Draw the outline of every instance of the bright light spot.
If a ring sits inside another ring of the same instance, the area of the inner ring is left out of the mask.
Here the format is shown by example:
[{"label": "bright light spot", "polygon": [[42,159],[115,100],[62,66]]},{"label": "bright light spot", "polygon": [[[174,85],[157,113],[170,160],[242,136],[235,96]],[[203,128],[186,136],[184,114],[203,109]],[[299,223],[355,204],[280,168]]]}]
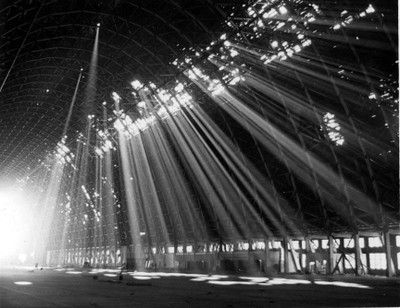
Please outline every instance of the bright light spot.
[{"label": "bright light spot", "polygon": [[301,50],[301,46],[297,45],[295,45],[294,48],[295,52],[300,52]]},{"label": "bright light spot", "polygon": [[210,276],[206,276],[202,277],[196,277],[191,279],[191,281],[199,282],[210,281],[215,281],[221,279],[220,277]]},{"label": "bright light spot", "polygon": [[274,48],[278,47],[278,42],[277,41],[273,41],[271,44],[272,47]]},{"label": "bright light spot", "polygon": [[230,52],[230,56],[233,57],[235,57],[239,54],[236,50],[232,49]]},{"label": "bright light spot", "polygon": [[285,25],[285,23],[284,22],[280,22],[277,26],[277,29],[279,29]]},{"label": "bright light spot", "polygon": [[136,90],[138,90],[143,86],[141,82],[137,80],[135,80],[131,82],[132,87]]},{"label": "bright light spot", "polygon": [[279,11],[281,14],[285,14],[289,11],[285,8],[287,7],[282,6],[280,8],[279,6]]},{"label": "bright light spot", "polygon": [[182,83],[178,83],[176,87],[173,89],[178,93],[184,90],[184,85]]},{"label": "bright light spot", "polygon": [[326,285],[333,286],[346,287],[357,288],[368,289],[372,289],[371,287],[359,284],[353,283],[344,282],[336,281],[314,281],[315,284],[320,285]]},{"label": "bright light spot", "polygon": [[83,273],[79,271],[66,271],[67,274],[71,274],[76,275]]},{"label": "bright light spot", "polygon": [[222,93],[225,89],[224,87],[219,80],[215,79],[209,84],[208,90],[213,94],[211,95],[215,96]]},{"label": "bright light spot", "polygon": [[344,141],[344,139],[343,135],[339,132],[341,129],[340,125],[336,122],[335,115],[331,113],[328,112],[324,115],[323,120],[328,136],[332,142],[333,141],[337,146],[339,145],[343,145]]},{"label": "bright light spot", "polygon": [[235,85],[240,81],[243,79],[239,76],[236,76],[236,77],[232,79],[229,83],[231,85]]},{"label": "bright light spot", "polygon": [[172,94],[170,94],[165,90],[160,90],[159,92],[158,90],[158,94],[157,92],[159,98],[162,102],[167,103],[169,99],[170,101],[171,95]]},{"label": "bright light spot", "polygon": [[150,280],[154,278],[157,278],[155,277],[141,276],[133,276],[134,279],[141,280]]},{"label": "bright light spot", "polygon": [[302,284],[311,284],[311,282],[307,280],[295,279],[278,278],[274,278],[266,282],[264,285],[268,286],[275,285],[285,285]]},{"label": "bright light spot", "polygon": [[374,13],[375,11],[374,7],[370,4],[366,10],[366,13],[371,14],[369,13]]},{"label": "bright light spot", "polygon": [[138,108],[142,108],[142,109],[146,107],[146,103],[144,101],[140,101],[137,105]]},{"label": "bright light spot", "polygon": [[238,277],[241,279],[248,280],[254,282],[260,283],[262,282],[266,282],[270,279],[269,278],[263,277]]},{"label": "bright light spot", "polygon": [[34,234],[32,222],[33,210],[32,202],[28,196],[25,196],[21,190],[14,188],[8,188],[0,190],[0,262],[8,259],[14,262],[18,257],[20,262],[25,263],[27,250],[34,240],[33,235]]},{"label": "bright light spot", "polygon": [[18,258],[21,264],[24,264],[27,258],[27,255],[23,253],[22,253],[18,255]]},{"label": "bright light spot", "polygon": [[312,45],[311,44],[311,40],[308,39],[306,40],[303,42],[302,43],[303,48],[304,47]]},{"label": "bright light spot", "polygon": [[117,94],[119,93],[113,92],[112,91],[112,96],[113,100],[117,103],[121,100],[121,97]]},{"label": "bright light spot", "polygon": [[119,119],[117,119],[114,123],[114,128],[118,131],[122,131],[124,130],[124,126],[123,122]]},{"label": "bright light spot", "polygon": [[32,285],[32,282],[24,281],[16,281],[18,282],[14,282],[14,284],[19,285]]},{"label": "bright light spot", "polygon": [[336,24],[333,28],[333,30],[337,30],[340,29],[341,25],[340,24]]},{"label": "bright light spot", "polygon": [[221,285],[253,285],[256,283],[251,282],[237,281],[209,281],[210,284]]},{"label": "bright light spot", "polygon": [[271,10],[263,14],[263,18],[268,19],[266,18],[271,18],[277,15],[278,13],[275,9],[271,9]]},{"label": "bright light spot", "polygon": [[95,150],[96,154],[100,156],[102,156],[103,155],[103,151],[100,149],[96,147]]}]

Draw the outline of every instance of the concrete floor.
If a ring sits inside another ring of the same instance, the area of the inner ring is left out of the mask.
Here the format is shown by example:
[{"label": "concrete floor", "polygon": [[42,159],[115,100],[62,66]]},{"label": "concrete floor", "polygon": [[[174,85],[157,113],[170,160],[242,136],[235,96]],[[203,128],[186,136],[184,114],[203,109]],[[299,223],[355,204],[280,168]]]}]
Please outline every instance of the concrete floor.
[{"label": "concrete floor", "polygon": [[76,269],[60,269],[2,268],[0,272],[0,308],[17,307],[208,307],[348,307],[375,307],[400,307],[400,278],[337,276],[316,276],[292,275],[268,277],[248,277],[233,275],[226,276],[167,273],[135,273],[129,272],[123,273],[121,281],[117,271],[100,271]]}]

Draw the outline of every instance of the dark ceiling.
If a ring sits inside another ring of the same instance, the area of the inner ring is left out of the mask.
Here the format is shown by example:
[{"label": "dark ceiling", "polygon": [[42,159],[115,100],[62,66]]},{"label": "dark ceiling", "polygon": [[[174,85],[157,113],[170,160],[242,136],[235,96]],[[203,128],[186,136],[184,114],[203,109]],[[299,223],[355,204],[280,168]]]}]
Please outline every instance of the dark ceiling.
[{"label": "dark ceiling", "polygon": [[[228,35],[252,46],[253,55],[272,48],[266,40],[251,40],[246,25],[252,19],[242,12],[258,1],[210,0],[115,0],[105,1],[18,0],[2,2],[0,10],[0,84],[0,180],[3,184],[25,178],[39,168],[47,154],[53,151],[62,137],[75,89],[82,69],[82,76],[67,133],[71,141],[84,129],[88,113],[103,114],[102,102],[107,102],[108,113],[112,114],[114,108],[111,93],[115,91],[122,97],[122,105],[125,110],[133,109],[137,103],[130,82],[138,78],[144,84],[151,82],[158,87],[168,87],[178,79],[186,80],[181,69],[171,63],[176,59],[183,59],[196,50],[204,50],[228,31]],[[272,91],[276,96],[266,97],[265,93],[253,85],[238,85],[237,96],[256,105],[265,104],[258,112],[329,166],[391,214],[390,224],[398,223],[398,82],[397,10],[392,4],[380,1],[375,4],[376,12],[365,19],[361,18],[337,33],[331,28],[345,9],[355,16],[371,3],[366,1],[313,1],[319,4],[322,18],[307,33],[314,44],[299,55],[298,61],[278,68],[272,64],[270,69],[265,71],[261,63],[249,58],[245,62],[247,72],[274,81]],[[193,85],[189,85],[190,92],[197,96],[203,107],[259,170],[271,179],[275,189],[283,195],[295,211],[304,210],[304,220],[322,224],[331,216],[333,227],[344,224],[331,209],[326,210],[318,186],[323,184],[315,182],[309,187],[292,172],[285,159],[270,151],[267,144],[261,145],[254,141],[254,133],[247,132],[229,115],[214,107],[208,96]],[[334,111],[352,133],[347,146],[335,147],[323,135],[319,126],[306,121],[306,116],[298,109],[289,107],[279,100],[278,93],[296,89],[299,101],[306,102],[312,112]],[[85,108],[85,97],[97,23],[100,23],[98,53],[96,91],[91,100],[90,113]],[[266,29],[266,38],[285,40],[294,34]],[[368,98],[372,88],[383,97],[373,105]],[[373,223],[362,210],[359,214],[361,224]],[[305,3],[312,8],[310,1],[285,1],[291,7]],[[346,72],[335,85],[331,82],[342,69]],[[293,19],[299,21],[309,18],[292,9],[299,14]],[[207,67],[203,56],[197,61]],[[229,19],[236,27],[226,26]],[[270,6],[277,1],[263,1]]]}]

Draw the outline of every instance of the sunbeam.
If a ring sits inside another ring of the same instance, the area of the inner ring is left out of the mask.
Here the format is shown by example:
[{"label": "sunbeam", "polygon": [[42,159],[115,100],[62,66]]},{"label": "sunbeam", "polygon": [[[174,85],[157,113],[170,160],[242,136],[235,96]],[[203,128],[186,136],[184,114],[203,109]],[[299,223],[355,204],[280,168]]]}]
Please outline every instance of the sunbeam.
[{"label": "sunbeam", "polygon": [[[320,273],[342,271],[354,266],[357,273],[363,268],[361,253],[354,251],[350,261],[336,250],[348,239],[359,241],[360,234],[373,226],[373,231],[386,233],[399,220],[393,200],[394,192],[381,193],[382,186],[373,175],[390,169],[398,149],[396,84],[394,77],[364,63],[362,49],[372,45],[364,32],[370,29],[369,21],[377,12],[373,5],[334,12],[323,6],[301,1],[253,1],[240,10],[241,22],[228,19],[222,31],[207,45],[190,48],[169,63],[176,73],[166,84],[138,78],[114,90],[108,100],[98,103],[103,90],[97,87],[104,73],[99,71],[101,59],[100,23],[96,29],[87,77],[82,69],[77,80],[61,140],[43,165],[47,171],[34,170],[46,178],[41,188],[41,228],[35,243],[35,258],[47,264],[143,270],[162,269],[214,271],[240,269],[289,273],[316,271]],[[83,128],[72,138],[71,120],[82,81],[86,81],[79,117]],[[209,282],[217,284],[274,285],[278,281],[214,281],[210,277]],[[389,38],[376,52],[386,52],[395,46]],[[334,234],[347,234],[336,242]],[[382,29],[390,38],[392,29]],[[385,189],[390,186],[389,180],[385,177]],[[314,239],[321,246],[314,247]],[[281,284],[291,284],[290,279]]]}]

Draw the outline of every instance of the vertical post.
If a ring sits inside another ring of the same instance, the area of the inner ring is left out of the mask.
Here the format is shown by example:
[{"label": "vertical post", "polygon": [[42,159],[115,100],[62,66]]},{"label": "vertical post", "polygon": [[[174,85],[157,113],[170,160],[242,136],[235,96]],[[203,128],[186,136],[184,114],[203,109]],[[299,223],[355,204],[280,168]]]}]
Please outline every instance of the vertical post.
[{"label": "vertical post", "polygon": [[290,239],[289,238],[288,243],[290,247],[290,254],[292,258],[292,259],[295,269],[296,272],[301,272],[301,266],[299,258],[299,255],[297,251],[295,250],[292,239]]},{"label": "vertical post", "polygon": [[[346,269],[346,262],[345,264],[346,260],[345,255],[346,254],[344,242],[344,238],[340,238],[340,244],[341,254],[342,256],[341,263],[343,274],[345,273]],[[340,266],[339,268],[339,273],[340,271]]]},{"label": "vertical post", "polygon": [[248,244],[249,244],[247,252],[248,259],[247,262],[247,271],[252,271],[253,265],[254,260],[252,250],[253,252],[253,246],[252,248],[253,242],[253,240],[252,239],[248,239]]},{"label": "vertical post", "polygon": [[361,261],[361,251],[359,241],[359,235],[357,231],[354,235],[354,240],[355,258],[355,273],[357,276],[361,275],[362,264]]},{"label": "vertical post", "polygon": [[386,270],[387,276],[388,277],[392,277],[393,275],[393,271],[391,253],[390,234],[387,230],[385,231],[384,232],[384,241],[387,267],[387,272]]},{"label": "vertical post", "polygon": [[366,237],[365,239],[365,243],[366,259],[366,265],[367,269],[370,269],[371,268],[370,253],[369,241],[369,237]]},{"label": "vertical post", "polygon": [[393,274],[396,275],[399,268],[399,258],[397,258],[397,252],[399,251],[396,245],[396,237],[394,234],[392,239],[393,241],[393,246],[397,248],[394,248],[392,252],[392,256],[393,268]]},{"label": "vertical post", "polygon": [[305,273],[307,274],[311,274],[310,266],[309,264],[310,260],[309,255],[311,252],[310,240],[308,236],[307,236],[304,238],[306,250],[306,268]]},{"label": "vertical post", "polygon": [[284,273],[289,273],[289,258],[288,241],[288,237],[285,236],[283,239],[283,250],[284,254],[283,256],[284,268]]},{"label": "vertical post", "polygon": [[266,239],[264,240],[265,244],[265,255],[264,268],[264,272],[267,274],[269,274],[269,268],[268,270],[269,264],[269,239]]},{"label": "vertical post", "polygon": [[127,253],[128,247],[126,245],[122,245],[120,248],[121,259],[121,263],[120,266],[122,267],[126,267],[127,259]]},{"label": "vertical post", "polygon": [[329,274],[334,274],[333,271],[335,267],[335,258],[334,253],[335,249],[334,244],[335,246],[335,242],[332,235],[329,235]]}]

